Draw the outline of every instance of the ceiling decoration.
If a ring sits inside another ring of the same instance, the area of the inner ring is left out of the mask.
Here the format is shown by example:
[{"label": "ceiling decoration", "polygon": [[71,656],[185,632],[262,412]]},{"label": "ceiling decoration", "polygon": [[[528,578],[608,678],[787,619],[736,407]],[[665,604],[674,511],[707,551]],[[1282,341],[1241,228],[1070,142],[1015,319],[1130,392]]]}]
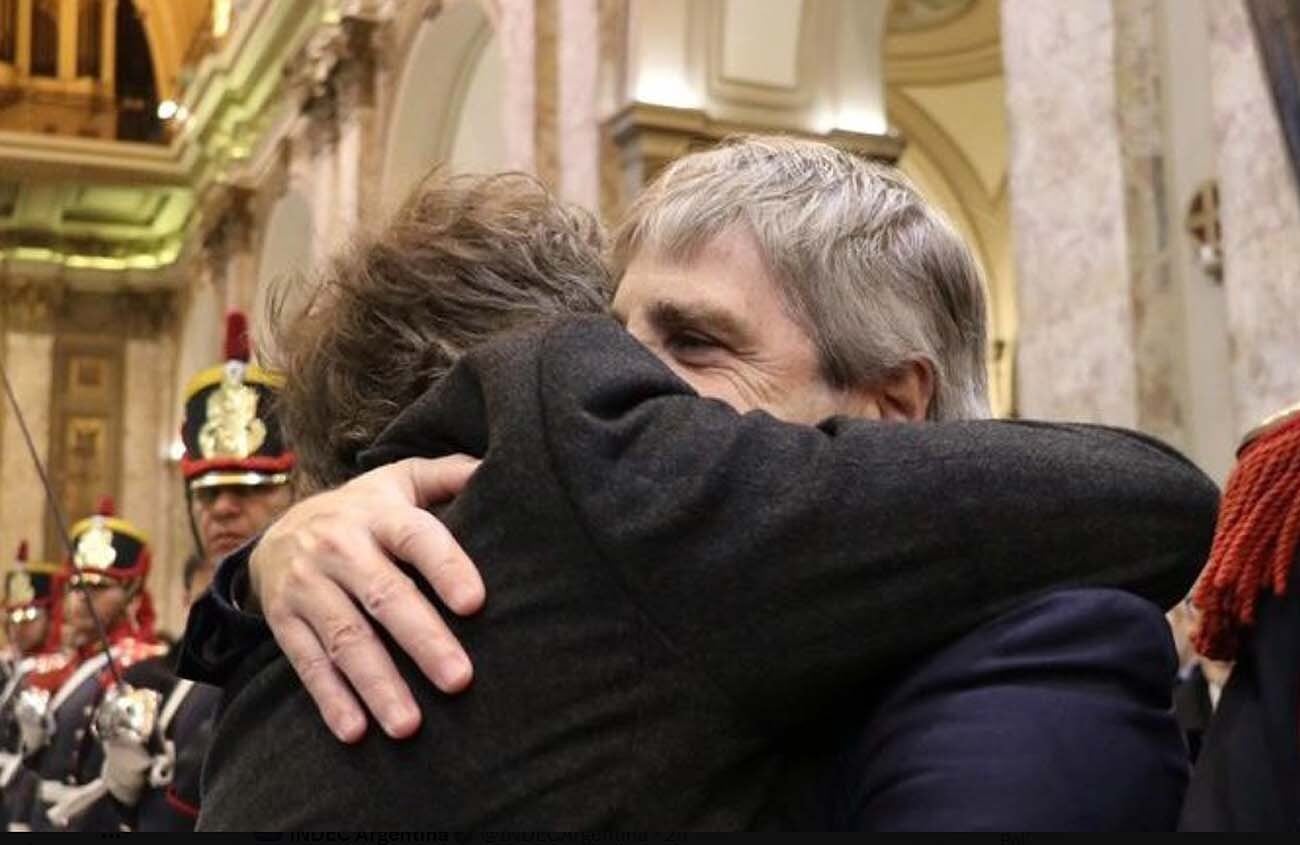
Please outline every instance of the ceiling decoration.
[{"label": "ceiling decoration", "polygon": [[976,0],[894,0],[890,13],[888,29],[891,32],[914,32],[934,28],[948,23],[962,15],[975,5]]},{"label": "ceiling decoration", "polygon": [[[1000,7],[998,0],[969,0],[949,9],[950,16],[929,16],[929,26],[912,27],[891,17],[888,22],[884,47],[886,76],[889,84],[918,85],[939,85],[1001,74]],[[892,13],[907,15],[908,6],[896,3]]]},{"label": "ceiling decoration", "polygon": [[[0,130],[0,262],[36,275],[86,270],[86,284],[130,284],[131,277],[98,271],[147,270],[151,284],[183,284],[178,260],[193,243],[192,234],[218,213],[246,171],[270,156],[270,138],[284,113],[293,113],[288,101],[304,95],[341,31],[341,17],[333,0],[265,0],[245,4],[226,37],[208,43],[215,49],[190,66],[193,45],[209,23],[207,0],[135,0],[159,71],[159,95],[177,97],[184,116],[176,120],[165,145]],[[172,94],[168,87],[185,66],[184,92]]]}]

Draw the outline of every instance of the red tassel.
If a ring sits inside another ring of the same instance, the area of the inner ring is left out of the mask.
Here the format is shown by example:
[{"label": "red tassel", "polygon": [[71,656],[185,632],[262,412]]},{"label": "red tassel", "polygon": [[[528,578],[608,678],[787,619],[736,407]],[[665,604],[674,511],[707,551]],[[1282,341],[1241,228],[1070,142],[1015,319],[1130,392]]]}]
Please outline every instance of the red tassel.
[{"label": "red tassel", "polygon": [[108,495],[102,495],[98,501],[95,513],[100,516],[109,517],[116,516],[116,511],[114,499]]},{"label": "red tassel", "polygon": [[1226,661],[1235,658],[1243,632],[1254,624],[1256,605],[1261,594],[1285,595],[1300,538],[1300,414],[1248,444],[1233,471],[1224,494],[1209,561],[1198,582],[1192,599],[1203,616],[1194,642],[1201,655]]},{"label": "red tassel", "polygon": [[28,541],[22,539],[17,550],[15,561],[20,564],[25,564],[28,560],[29,550]]},{"label": "red tassel", "polygon": [[225,353],[225,360],[237,360],[247,363],[251,357],[251,350],[246,317],[242,311],[233,310],[228,313],[226,318]]}]

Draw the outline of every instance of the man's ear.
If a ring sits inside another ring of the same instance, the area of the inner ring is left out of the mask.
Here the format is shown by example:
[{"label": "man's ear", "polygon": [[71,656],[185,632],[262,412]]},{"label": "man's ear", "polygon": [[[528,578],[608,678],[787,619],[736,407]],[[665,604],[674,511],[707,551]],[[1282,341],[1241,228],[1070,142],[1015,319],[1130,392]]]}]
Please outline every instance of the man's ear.
[{"label": "man's ear", "polygon": [[917,359],[908,362],[888,376],[876,390],[882,419],[900,422],[920,422],[927,419],[934,396],[936,381],[933,364],[926,359]]}]

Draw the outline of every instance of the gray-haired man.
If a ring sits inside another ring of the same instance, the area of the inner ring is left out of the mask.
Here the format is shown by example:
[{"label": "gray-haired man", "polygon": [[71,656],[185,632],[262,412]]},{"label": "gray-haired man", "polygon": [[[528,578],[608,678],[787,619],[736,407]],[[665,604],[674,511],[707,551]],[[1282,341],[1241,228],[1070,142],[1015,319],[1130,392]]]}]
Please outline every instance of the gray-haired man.
[{"label": "gray-haired man", "polygon": [[[888,172],[820,145],[772,139],[752,139],[678,161],[639,200],[617,241],[618,286],[613,309],[630,331],[700,395],[720,399],[740,411],[762,409],[790,422],[813,424],[835,415],[901,422],[968,419],[986,414],[984,302],[979,277],[965,247],[907,185]],[[468,660],[424,596],[386,560],[385,549],[424,572],[450,610],[472,613],[484,599],[483,581],[445,530],[418,506],[463,486],[469,466],[404,463],[389,467],[299,505],[271,529],[251,557],[252,585],[280,642],[337,736],[358,738],[365,723],[342,678],[346,675],[394,737],[417,731],[421,718],[385,647],[348,596],[355,595],[431,680],[447,692],[463,689],[471,678]],[[1062,547],[1052,560],[1026,560],[1020,573],[985,560],[952,558],[940,582],[897,573],[897,607],[910,606],[920,589],[945,614],[990,613],[1025,595],[1026,576],[1045,567],[1066,582],[1110,583],[1170,601],[1185,587],[1211,528],[1202,478],[1179,476],[1189,509],[1174,549],[1115,547],[1118,569],[1088,570],[1099,562],[1082,552],[1090,533],[1167,517],[1171,500],[1116,498],[1111,521],[1076,498],[1043,501],[1054,471],[1075,466],[1063,453],[1034,453],[1037,494],[1023,502],[1007,490],[967,488],[959,483],[973,467],[995,481],[1002,455],[939,450],[952,465],[911,466],[922,451],[878,455],[860,465],[864,483],[879,472],[899,499],[879,502],[879,508],[929,514],[921,524],[908,520],[880,544],[901,553],[934,532],[998,539],[997,526],[953,524],[948,514],[969,516],[971,503],[998,492],[1025,510],[990,515],[1005,521],[1005,553],[1028,547],[1046,531],[1080,535],[1078,561]],[[1131,776],[1169,775],[1158,806],[1056,817],[1059,827],[1158,825],[1142,812],[1173,817],[1180,787],[1160,730]],[[936,826],[1043,827],[1039,814],[962,816],[978,797],[962,793],[949,813],[934,799],[954,796],[951,788],[929,797],[929,823]],[[907,795],[905,814],[851,806],[827,823],[912,827],[918,796]],[[1136,622],[1128,627],[1152,646],[1141,656],[1161,672],[1159,613],[1156,627]],[[820,613],[791,596],[769,596],[752,612]],[[924,651],[952,619],[916,619],[911,624]],[[1005,585],[987,607],[961,607],[965,590],[987,601],[989,583]],[[864,695],[842,702],[858,719],[881,698]],[[1025,478],[1024,452],[1005,466],[1005,478]],[[929,481],[912,490],[891,485],[910,472]],[[718,536],[742,538],[746,524],[720,524]],[[929,707],[926,688],[909,690],[906,680],[898,688]],[[1063,762],[1044,746],[1039,762],[1064,770]],[[1114,697],[1127,697],[1125,673],[1117,672]],[[987,648],[970,655],[964,665],[984,665]],[[759,824],[757,817],[694,815]],[[995,633],[992,652],[1017,638]],[[979,779],[971,768],[936,773]],[[895,656],[916,659],[917,648],[900,647]],[[1034,775],[1015,759],[1020,782]],[[1069,664],[1092,673],[1097,660]],[[948,472],[955,488],[933,484]],[[803,479],[808,467],[790,467],[791,476]],[[698,457],[704,467],[719,457],[706,452]],[[1044,666],[1038,654],[1020,670]],[[787,738],[793,750],[805,744],[794,733]],[[1073,629],[1052,623],[1050,637]],[[620,818],[691,818],[650,814]],[[866,630],[884,620],[859,619]]]}]

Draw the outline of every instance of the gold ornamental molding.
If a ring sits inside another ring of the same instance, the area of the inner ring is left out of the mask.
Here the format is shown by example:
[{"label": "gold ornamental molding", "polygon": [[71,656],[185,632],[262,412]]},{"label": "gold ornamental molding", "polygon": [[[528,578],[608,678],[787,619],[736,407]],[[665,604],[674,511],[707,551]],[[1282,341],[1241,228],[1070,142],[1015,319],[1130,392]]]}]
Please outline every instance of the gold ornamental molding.
[{"label": "gold ornamental molding", "polygon": [[946,85],[1001,75],[1003,71],[1001,48],[1001,12],[999,0],[893,0],[884,46],[884,63],[886,83],[891,86],[926,85]]},{"label": "gold ornamental molding", "polygon": [[88,279],[137,277],[136,283],[175,285],[184,283],[181,260],[202,237],[194,238],[223,214],[231,187],[252,181],[303,106],[330,85],[334,66],[355,49],[354,26],[359,20],[366,31],[388,8],[375,0],[264,0],[248,4],[246,15],[217,50],[200,60],[177,105],[178,118],[165,145],[0,131],[0,260],[10,272],[26,267],[40,275],[51,269]]},{"label": "gold ornamental molding", "polygon": [[6,331],[15,331],[34,334],[67,333],[145,338],[155,337],[174,321],[178,304],[178,292],[168,289],[103,292],[76,290],[61,282],[9,279],[0,284],[0,311]]}]

